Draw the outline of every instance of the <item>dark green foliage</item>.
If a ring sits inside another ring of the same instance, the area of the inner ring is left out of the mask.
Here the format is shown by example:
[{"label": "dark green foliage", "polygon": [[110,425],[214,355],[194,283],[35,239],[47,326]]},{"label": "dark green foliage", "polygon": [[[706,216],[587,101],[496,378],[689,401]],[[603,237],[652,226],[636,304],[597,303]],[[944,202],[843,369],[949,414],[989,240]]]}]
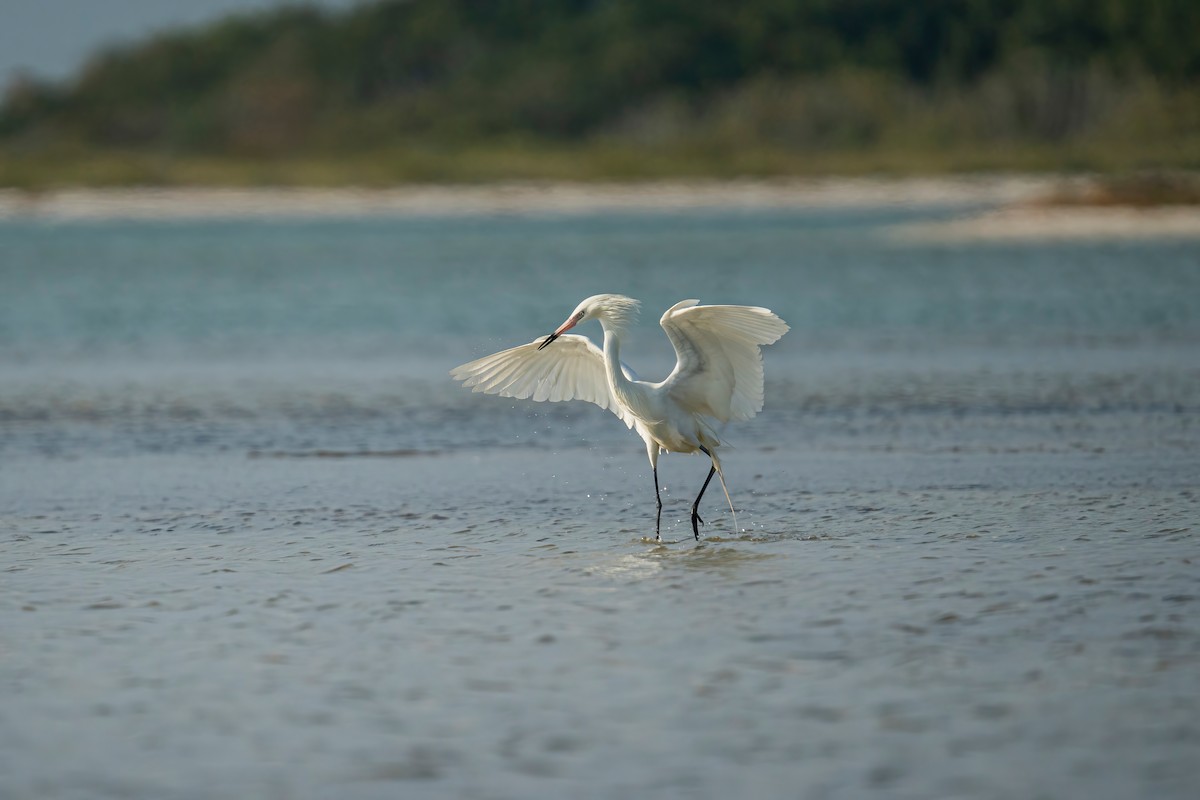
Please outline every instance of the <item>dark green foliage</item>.
[{"label": "dark green foliage", "polygon": [[625,146],[685,144],[710,148],[768,146],[787,149],[870,148],[884,143],[1047,142],[1154,135],[1194,137],[1200,67],[1200,3],[1193,0],[492,0],[407,0],[363,6],[337,15],[295,9],[237,18],[100,55],[68,86],[13,86],[0,112],[0,142],[8,149],[67,145],[123,149],[152,147],[166,153],[296,154],[349,152],[401,143],[542,142],[618,142]]}]

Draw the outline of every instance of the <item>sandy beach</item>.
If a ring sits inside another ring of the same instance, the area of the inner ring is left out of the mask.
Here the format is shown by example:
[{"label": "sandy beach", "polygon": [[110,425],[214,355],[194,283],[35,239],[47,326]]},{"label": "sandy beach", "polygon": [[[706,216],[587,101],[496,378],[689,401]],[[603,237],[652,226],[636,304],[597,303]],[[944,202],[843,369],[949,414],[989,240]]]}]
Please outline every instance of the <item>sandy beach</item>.
[{"label": "sandy beach", "polygon": [[1099,206],[1045,206],[1034,204],[1018,204],[963,216],[956,219],[899,226],[894,230],[897,238],[933,242],[1068,241],[1150,239],[1200,239],[1200,206],[1169,206],[1149,208]]},{"label": "sandy beach", "polygon": [[1052,187],[1052,179],[1035,176],[970,176],[958,178],[922,178],[900,179],[845,178],[790,180],[689,181],[630,183],[507,183],[476,185],[417,185],[387,189],[341,188],[177,188],[66,189],[43,192],[0,191],[0,218],[87,219],[158,219],[274,217],[355,217],[365,215],[420,215],[582,213],[631,210],[839,208],[921,205],[989,205],[1017,202],[1037,196]]},{"label": "sandy beach", "polygon": [[1094,240],[1150,238],[1200,238],[1200,207],[1054,206],[1039,202],[1064,183],[1061,178],[1032,175],[978,175],[946,178],[837,178],[794,180],[676,181],[637,183],[506,183],[479,185],[415,185],[388,189],[346,188],[78,188],[36,192],[0,189],[0,219],[60,221],[95,220],[345,219],[379,217],[580,214],[619,212],[889,208],[959,208],[964,212],[952,219],[899,225],[892,232],[899,238],[932,242]]}]

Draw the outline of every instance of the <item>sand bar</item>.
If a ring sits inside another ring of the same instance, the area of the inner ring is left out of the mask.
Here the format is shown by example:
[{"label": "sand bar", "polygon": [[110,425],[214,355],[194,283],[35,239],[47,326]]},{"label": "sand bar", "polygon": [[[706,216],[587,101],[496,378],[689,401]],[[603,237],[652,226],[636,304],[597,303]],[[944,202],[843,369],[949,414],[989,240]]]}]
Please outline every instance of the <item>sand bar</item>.
[{"label": "sand bar", "polygon": [[574,183],[518,182],[480,185],[414,185],[385,188],[225,188],[191,187],[74,188],[37,192],[0,188],[0,220],[88,221],[121,220],[324,219],[371,217],[471,216],[610,213],[651,211],[894,208],[962,208],[963,217],[904,224],[891,229],[898,240],[935,242],[1101,240],[1164,238],[1200,238],[1200,206],[1129,207],[1045,204],[1041,201],[1063,184],[1061,176],[977,175],[931,178],[834,178],[783,180],[669,181],[638,183]]},{"label": "sand bar", "polygon": [[1200,238],[1200,206],[1166,206],[1143,208],[1116,206],[1068,206],[1056,207],[1022,204],[990,210],[958,219],[902,225],[893,229],[896,236],[903,240],[936,242],[1114,240],[1165,238]]},{"label": "sand bar", "polygon": [[85,219],[194,219],[299,217],[332,218],[370,215],[393,216],[570,213],[621,211],[738,208],[748,209],[1003,204],[1022,201],[1043,194],[1054,184],[1051,178],[1032,176],[968,176],[964,177],[891,179],[857,178],[782,180],[686,181],[635,183],[509,183],[478,185],[416,185],[382,189],[358,188],[78,188],[33,192],[0,189],[0,218]]}]

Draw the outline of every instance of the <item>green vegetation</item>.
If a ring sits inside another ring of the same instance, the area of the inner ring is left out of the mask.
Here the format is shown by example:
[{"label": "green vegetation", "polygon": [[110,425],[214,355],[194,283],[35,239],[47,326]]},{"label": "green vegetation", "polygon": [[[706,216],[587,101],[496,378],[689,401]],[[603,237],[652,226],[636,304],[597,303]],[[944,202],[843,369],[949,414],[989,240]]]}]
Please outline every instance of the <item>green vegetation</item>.
[{"label": "green vegetation", "polygon": [[37,187],[58,184],[381,184],[399,181],[472,181],[508,178],[587,179],[1011,169],[1103,170],[1200,168],[1200,3],[1188,0],[608,0],[412,0],[372,4],[335,15],[301,9],[237,18],[99,55],[75,80],[61,86],[24,82],[10,87],[0,111],[0,185]]}]

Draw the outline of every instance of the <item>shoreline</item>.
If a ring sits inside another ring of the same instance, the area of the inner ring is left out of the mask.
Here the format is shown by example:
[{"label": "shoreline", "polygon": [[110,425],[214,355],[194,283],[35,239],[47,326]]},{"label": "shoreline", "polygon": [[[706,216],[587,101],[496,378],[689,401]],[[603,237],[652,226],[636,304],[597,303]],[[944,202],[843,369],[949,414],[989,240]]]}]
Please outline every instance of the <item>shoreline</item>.
[{"label": "shoreline", "polygon": [[1147,207],[1119,206],[1053,206],[1020,204],[996,208],[951,220],[905,224],[893,227],[891,232],[895,240],[918,243],[1058,242],[1075,241],[1116,241],[1140,239],[1200,239],[1200,206],[1169,206]]},{"label": "shoreline", "polygon": [[568,213],[665,210],[832,208],[992,205],[1026,201],[1047,192],[1057,180],[1049,177],[982,175],[946,178],[840,178],[760,180],[713,180],[579,183],[557,182],[514,182],[470,185],[418,184],[382,189],[353,187],[335,188],[220,188],[198,187],[67,188],[44,191],[0,189],[0,219],[95,220],[111,219],[338,218],[369,215],[406,217],[414,216]]},{"label": "shoreline", "polygon": [[515,182],[470,185],[416,184],[383,189],[356,187],[330,188],[290,187],[233,188],[189,187],[70,188],[43,191],[0,189],[0,221],[92,222],[119,221],[335,220],[360,217],[393,218],[549,215],[736,210],[744,211],[895,208],[962,209],[964,215],[953,219],[900,224],[889,229],[889,235],[901,242],[1101,241],[1155,238],[1200,239],[1200,206],[1055,205],[1044,201],[1067,180],[1060,176],[1018,175],[972,175],[955,177],[762,179],[578,183],[556,182]]}]

